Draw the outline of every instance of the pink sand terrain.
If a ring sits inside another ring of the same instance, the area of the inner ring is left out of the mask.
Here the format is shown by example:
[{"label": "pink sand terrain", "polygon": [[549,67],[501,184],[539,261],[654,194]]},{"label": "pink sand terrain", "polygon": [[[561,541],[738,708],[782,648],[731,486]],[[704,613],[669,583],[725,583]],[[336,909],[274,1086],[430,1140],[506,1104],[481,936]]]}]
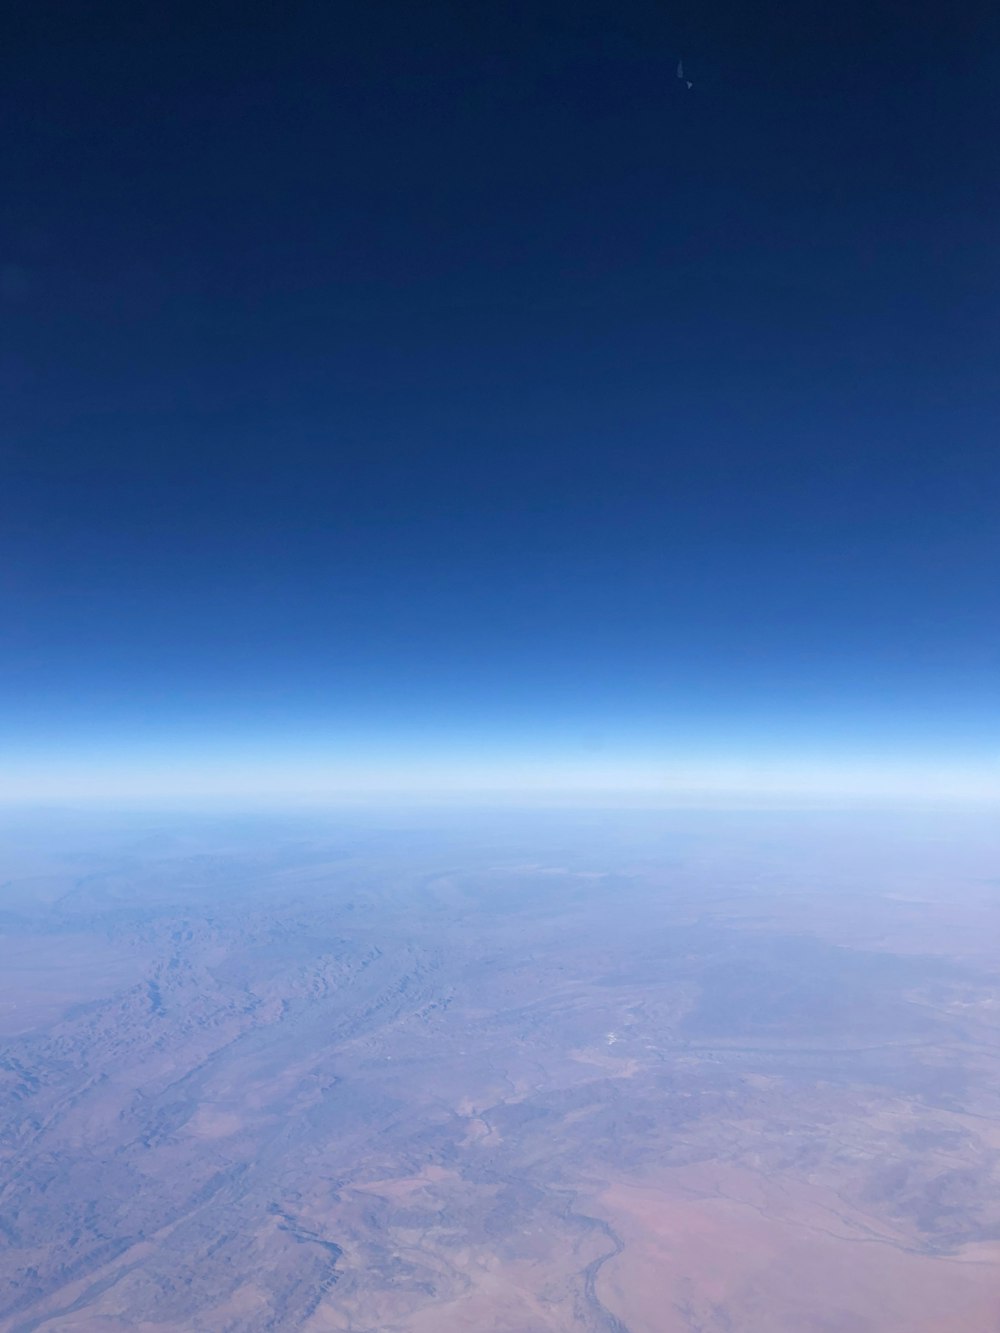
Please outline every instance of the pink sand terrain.
[{"label": "pink sand terrain", "polygon": [[386,820],[56,819],[0,829],[0,1095],[0,1330],[287,1330],[420,1333],[604,1330],[608,1333],[998,1333],[1000,1310],[1000,853],[988,825],[885,817],[692,813],[651,816]]}]

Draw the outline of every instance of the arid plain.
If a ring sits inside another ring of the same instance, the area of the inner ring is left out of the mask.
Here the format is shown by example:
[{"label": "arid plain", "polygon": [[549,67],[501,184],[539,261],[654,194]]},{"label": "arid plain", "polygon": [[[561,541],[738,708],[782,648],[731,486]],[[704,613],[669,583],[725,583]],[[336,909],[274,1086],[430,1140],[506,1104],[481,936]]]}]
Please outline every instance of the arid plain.
[{"label": "arid plain", "polygon": [[0,1071],[0,1326],[6,1333],[277,1329],[363,1333],[556,1333],[998,1333],[1000,1318],[1000,848],[988,820],[969,815],[695,812],[292,817],[6,816],[0,834]]}]

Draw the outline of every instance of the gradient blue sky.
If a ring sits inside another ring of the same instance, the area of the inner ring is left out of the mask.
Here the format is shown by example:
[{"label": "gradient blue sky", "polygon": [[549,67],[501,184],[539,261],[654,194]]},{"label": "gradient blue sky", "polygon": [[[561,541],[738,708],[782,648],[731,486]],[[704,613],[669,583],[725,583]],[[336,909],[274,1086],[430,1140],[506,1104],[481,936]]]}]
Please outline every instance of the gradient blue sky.
[{"label": "gradient blue sky", "polygon": [[[6,141],[0,286],[4,456],[0,559],[2,794],[13,797],[188,793],[316,795],[357,791],[672,793],[711,791],[1000,794],[998,182],[1000,26],[990,4],[915,4],[409,3],[72,6],[15,2],[0,91]],[[693,89],[674,77],[683,56]]]}]

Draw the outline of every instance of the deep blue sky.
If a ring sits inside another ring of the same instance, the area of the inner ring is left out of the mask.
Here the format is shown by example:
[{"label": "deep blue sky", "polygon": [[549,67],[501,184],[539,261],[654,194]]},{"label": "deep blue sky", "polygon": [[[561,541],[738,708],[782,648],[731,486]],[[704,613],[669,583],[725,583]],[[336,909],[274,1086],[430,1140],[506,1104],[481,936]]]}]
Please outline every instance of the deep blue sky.
[{"label": "deep blue sky", "polygon": [[233,760],[247,771],[308,763],[521,770],[736,763],[744,774],[773,762],[967,768],[974,787],[998,757],[1000,305],[1000,29],[991,4],[526,3],[68,4],[16,3],[1,62],[3,395],[2,702],[8,791],[57,791],[66,771],[165,772],[182,787],[195,767]]}]

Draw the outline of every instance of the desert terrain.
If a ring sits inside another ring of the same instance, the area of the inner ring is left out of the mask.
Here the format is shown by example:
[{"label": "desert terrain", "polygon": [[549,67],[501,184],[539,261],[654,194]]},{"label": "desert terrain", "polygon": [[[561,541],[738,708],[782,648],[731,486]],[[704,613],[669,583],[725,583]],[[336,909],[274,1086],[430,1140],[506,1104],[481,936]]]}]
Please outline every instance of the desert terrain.
[{"label": "desert terrain", "polygon": [[359,1333],[999,1333],[1000,1309],[1000,844],[988,818],[871,813],[678,812],[664,814],[192,816],[5,815],[0,830],[0,1327],[4,1333],[278,1329]]}]

